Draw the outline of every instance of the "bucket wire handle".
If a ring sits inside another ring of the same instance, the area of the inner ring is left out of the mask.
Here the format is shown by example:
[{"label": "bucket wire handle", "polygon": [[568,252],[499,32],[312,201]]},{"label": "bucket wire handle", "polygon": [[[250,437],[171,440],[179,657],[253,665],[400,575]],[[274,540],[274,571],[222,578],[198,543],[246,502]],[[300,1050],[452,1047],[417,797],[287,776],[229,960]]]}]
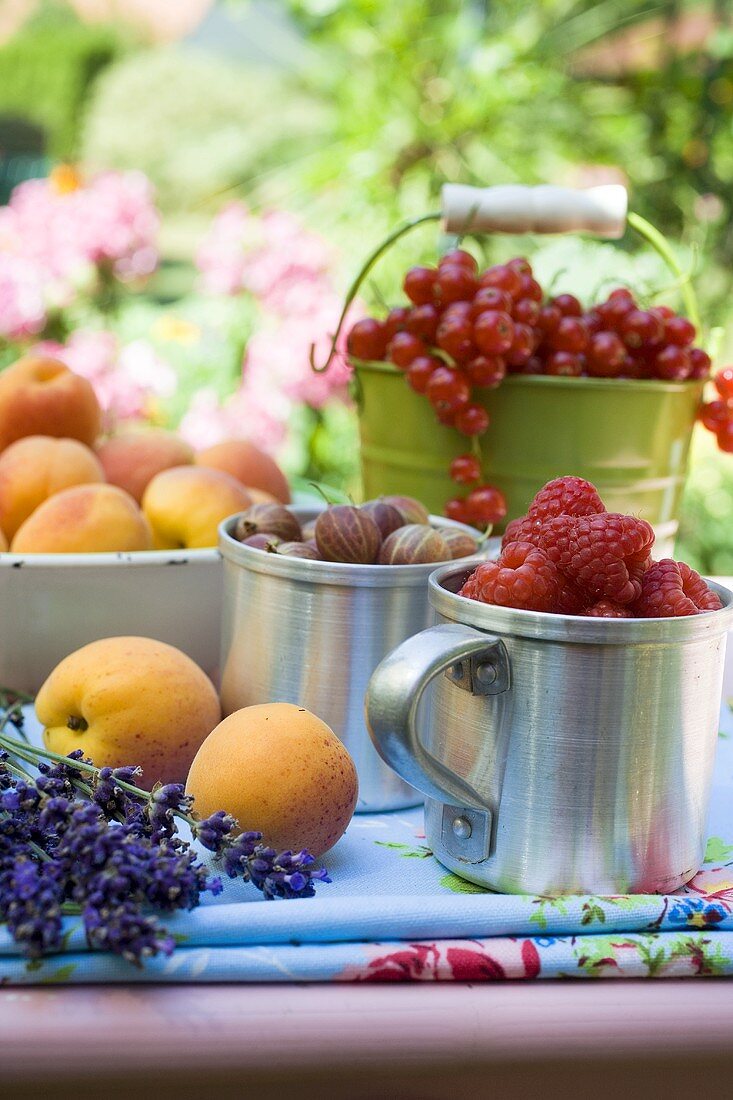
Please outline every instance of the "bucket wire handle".
[{"label": "bucket wire handle", "polygon": [[462,234],[470,232],[545,233],[588,232],[607,239],[621,238],[627,227],[633,230],[659,254],[679,282],[689,320],[700,330],[700,315],[696,295],[688,272],[684,271],[673,249],[662,233],[643,217],[627,209],[627,191],[620,185],[607,185],[581,190],[547,186],[530,187],[515,185],[480,188],[448,184],[442,188],[442,211],[425,214],[402,223],[385,238],[364,261],[348,290],[327,357],[320,367],[315,360],[315,344],[311,345],[309,359],[312,370],[317,373],[325,372],[332,363],[348,311],[366,277],[380,258],[399,239],[424,223],[442,220],[446,231]]},{"label": "bucket wire handle", "polygon": [[406,781],[429,797],[442,802],[451,797],[459,804],[486,812],[494,811],[468,782],[450,770],[426,750],[420,738],[416,723],[419,702],[433,678],[454,669],[456,682],[465,661],[471,663],[482,686],[476,686],[476,694],[495,694],[507,689],[509,682],[508,656],[503,642],[497,637],[462,624],[450,623],[431,627],[406,640],[383,659],[371,677],[365,700],[366,721],[374,746],[384,761]]}]

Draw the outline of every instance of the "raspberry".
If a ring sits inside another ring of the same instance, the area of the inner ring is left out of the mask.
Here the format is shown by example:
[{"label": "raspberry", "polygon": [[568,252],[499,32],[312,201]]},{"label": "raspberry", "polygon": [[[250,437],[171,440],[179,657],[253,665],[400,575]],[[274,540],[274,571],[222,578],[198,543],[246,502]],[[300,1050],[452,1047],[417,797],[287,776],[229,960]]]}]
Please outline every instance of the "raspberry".
[{"label": "raspberry", "polygon": [[525,516],[510,521],[506,526],[501,545],[502,550],[509,544],[517,541],[526,542],[534,542],[541,525],[539,521],[532,520]]},{"label": "raspberry", "polygon": [[646,567],[654,536],[652,527],[644,520],[613,513],[604,513],[595,515],[575,516],[562,515],[546,520],[536,537],[539,544],[564,575],[592,598],[599,599],[606,597],[622,604],[628,604],[639,598],[641,590],[641,577]]},{"label": "raspberry", "polygon": [[526,610],[543,611],[554,611],[557,607],[561,585],[561,578],[557,569],[544,552],[533,545],[525,542],[515,542],[508,545],[497,560],[481,563],[465,583],[459,594],[481,602]]},{"label": "raspberry", "polygon": [[652,564],[643,576],[641,594],[634,606],[635,615],[649,618],[686,616],[719,609],[722,605],[717,595],[696,572],[684,563],[678,563],[671,559],[663,559]]},{"label": "raspberry", "polygon": [[584,516],[606,512],[605,507],[594,486],[582,478],[571,476],[565,476],[549,482],[537,493],[528,510],[527,517],[537,520],[543,520],[560,515]]},{"label": "raspberry", "polygon": [[583,612],[584,617],[623,618],[630,618],[634,617],[632,611],[626,606],[621,605],[612,600],[606,599],[601,599]]},{"label": "raspberry", "polygon": [[561,584],[557,607],[558,613],[573,615],[577,615],[581,614],[586,603],[587,599],[580,590],[570,581],[561,575]]}]

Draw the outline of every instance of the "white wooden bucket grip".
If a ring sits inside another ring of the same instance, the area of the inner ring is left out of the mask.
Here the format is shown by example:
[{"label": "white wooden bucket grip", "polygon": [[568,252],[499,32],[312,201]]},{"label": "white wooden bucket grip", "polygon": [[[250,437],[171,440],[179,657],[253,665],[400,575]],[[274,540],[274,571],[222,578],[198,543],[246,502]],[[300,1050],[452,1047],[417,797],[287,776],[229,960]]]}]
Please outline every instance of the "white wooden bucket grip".
[{"label": "white wooden bucket grip", "polygon": [[482,188],[447,183],[442,189],[442,210],[444,230],[449,233],[483,232],[526,233],[547,233],[586,232],[605,239],[617,239],[623,236],[626,226],[628,199],[626,188],[619,184],[604,185],[582,190],[576,190],[548,185],[536,186],[505,185]]}]

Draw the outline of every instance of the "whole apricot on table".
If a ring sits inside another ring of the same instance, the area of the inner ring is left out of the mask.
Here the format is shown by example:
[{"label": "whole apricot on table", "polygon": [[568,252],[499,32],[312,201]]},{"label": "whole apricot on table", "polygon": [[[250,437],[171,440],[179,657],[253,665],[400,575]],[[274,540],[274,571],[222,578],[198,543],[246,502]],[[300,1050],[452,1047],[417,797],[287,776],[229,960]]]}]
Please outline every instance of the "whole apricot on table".
[{"label": "whole apricot on table", "polygon": [[150,428],[124,431],[101,442],[97,447],[97,454],[105,473],[107,481],[127,491],[137,502],[141,502],[145,490],[154,476],[167,469],[194,463],[194,449],[176,434],[163,429]]},{"label": "whole apricot on table", "polygon": [[106,479],[101,464],[91,449],[77,440],[43,436],[28,436],[11,444],[0,455],[0,525],[11,540],[20,526],[46,499],[65,489],[83,484],[103,483]]},{"label": "whole apricot on table", "polygon": [[44,729],[44,745],[51,751],[65,755],[79,748],[97,767],[137,764],[143,768],[142,785],[150,789],[156,782],[167,783],[183,782],[196,752],[221,717],[219,699],[211,681],[189,657],[174,647],[147,637],[124,636],[97,640],[73,652],[58,664],[40,688],[35,701],[36,714]]},{"label": "whole apricot on table", "polygon": [[286,504],[290,502],[291,498],[288,482],[284,474],[272,457],[249,441],[243,440],[227,440],[198,452],[194,458],[197,465],[218,469],[233,476],[248,488],[264,491],[280,502]]},{"label": "whole apricot on table", "polygon": [[74,373],[62,362],[48,357],[28,356],[19,360],[0,373],[0,452],[17,439],[33,435],[43,435],[76,439],[91,447],[100,433],[102,418],[100,406],[91,383],[86,379]]},{"label": "whole apricot on table", "polygon": [[260,831],[266,843],[279,851],[307,849],[317,858],[332,847],[345,832],[356,806],[358,786],[355,764],[341,741],[323,721],[305,709],[290,703],[266,703],[243,708],[226,717],[203,742],[191,765],[186,786],[187,793],[193,796],[196,815],[205,818],[221,808],[236,818],[242,831]]},{"label": "whole apricot on table", "polygon": [[151,531],[147,521],[134,500],[120,488],[106,484],[76,486],[58,493],[44,501],[19,528],[11,543],[11,551],[18,554],[47,553],[77,553],[124,552],[148,550],[153,548]]},{"label": "whole apricot on table", "polygon": [[160,549],[216,547],[218,540],[218,526],[222,520],[233,514],[247,509],[252,502],[245,488],[233,477],[221,471],[199,466],[183,466],[164,471],[153,478],[144,493],[142,507],[152,529],[155,547]]}]

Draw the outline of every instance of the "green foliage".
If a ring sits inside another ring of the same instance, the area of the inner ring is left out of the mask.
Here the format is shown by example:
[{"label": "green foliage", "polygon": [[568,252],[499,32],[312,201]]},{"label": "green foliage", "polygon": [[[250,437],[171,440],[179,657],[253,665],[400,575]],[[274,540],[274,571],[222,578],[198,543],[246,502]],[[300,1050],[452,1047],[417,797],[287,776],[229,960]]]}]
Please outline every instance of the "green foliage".
[{"label": "green foliage", "polygon": [[15,116],[35,123],[46,131],[49,155],[62,159],[72,158],[77,150],[78,128],[82,107],[95,78],[120,50],[120,39],[109,29],[83,24],[72,18],[44,18],[33,22],[0,48],[0,115]]},{"label": "green foliage", "polygon": [[285,78],[272,71],[227,63],[187,47],[145,50],[121,59],[100,78],[87,114],[81,151],[86,164],[122,169],[139,168],[153,180],[163,212],[195,210],[208,201],[218,206],[226,196],[222,191],[243,180],[250,188],[276,164],[285,165],[323,132],[324,108],[311,97],[295,94]]},{"label": "green foliage", "polygon": [[679,539],[676,546],[676,555],[706,575],[733,576],[733,456],[718,452],[713,435],[700,427],[693,443],[692,461],[683,499],[683,508]]}]

